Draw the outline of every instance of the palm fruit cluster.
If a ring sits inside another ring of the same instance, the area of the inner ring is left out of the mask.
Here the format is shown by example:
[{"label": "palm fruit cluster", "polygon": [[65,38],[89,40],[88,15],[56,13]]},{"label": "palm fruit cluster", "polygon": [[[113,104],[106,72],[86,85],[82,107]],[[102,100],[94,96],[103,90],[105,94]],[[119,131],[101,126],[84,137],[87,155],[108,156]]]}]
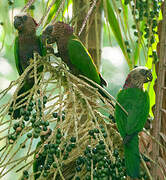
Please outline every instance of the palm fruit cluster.
[{"label": "palm fruit cluster", "polygon": [[[42,111],[42,107],[44,108],[47,102],[47,97],[45,96],[43,96],[42,102],[39,98],[37,102],[34,102],[32,97],[27,107],[25,108],[22,107],[20,110],[21,119],[23,120],[19,121],[18,121],[13,124],[13,129],[14,131],[8,135],[9,143],[12,144],[13,144],[15,140],[16,140],[18,135],[20,135],[22,131],[26,126],[30,124],[31,125],[30,128],[32,128],[28,131],[27,136],[29,138],[38,138],[39,136],[42,138],[46,138],[48,137],[46,136],[51,134],[51,130],[49,127],[49,122],[44,120],[42,116],[43,116]],[[10,107],[9,110],[9,115],[11,115],[13,111],[13,107]],[[45,136],[42,136],[42,131],[44,132],[48,132],[48,134],[46,133]],[[37,113],[39,114],[37,117]]]},{"label": "palm fruit cluster", "polygon": [[[134,31],[133,33],[135,37],[138,37],[137,42],[141,43],[143,39],[146,39],[145,44],[148,48],[152,48],[152,54],[149,55],[153,60],[154,63],[157,62],[157,55],[156,50],[153,49],[152,46],[156,41],[157,39],[157,28],[159,16],[159,14],[161,6],[161,0],[147,1],[149,0],[135,0],[137,1],[129,0],[125,0],[124,4],[127,5],[131,4],[132,14],[135,22],[136,23],[131,26]],[[128,41],[126,41],[127,43],[127,48],[130,50]],[[143,21],[147,23],[143,24]]]}]

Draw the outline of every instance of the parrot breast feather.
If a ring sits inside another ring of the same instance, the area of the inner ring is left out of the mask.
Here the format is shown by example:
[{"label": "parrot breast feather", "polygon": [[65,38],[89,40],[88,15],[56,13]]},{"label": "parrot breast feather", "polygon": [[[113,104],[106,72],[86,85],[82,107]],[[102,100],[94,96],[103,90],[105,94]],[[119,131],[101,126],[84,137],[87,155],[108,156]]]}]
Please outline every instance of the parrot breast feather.
[{"label": "parrot breast feather", "polygon": [[149,114],[149,109],[150,105],[148,93],[138,88],[129,88],[127,89],[121,90],[118,95],[117,100],[123,107],[128,113],[128,117],[125,113],[118,105],[116,105],[115,110],[115,115],[118,128],[120,133],[122,137],[125,137],[126,135],[130,135],[134,133],[139,132],[142,130],[147,119]]},{"label": "parrot breast feather", "polygon": [[20,76],[23,72],[23,70],[20,63],[19,54],[19,48],[18,37],[16,37],[15,40],[14,48],[15,62],[17,70]]},{"label": "parrot breast feather", "polygon": [[69,55],[70,60],[72,64],[79,72],[81,74],[92,80],[98,84],[100,85],[101,81],[100,80],[99,74],[95,65],[92,59],[92,58],[85,47],[84,46],[75,36],[73,36],[69,39],[67,47]]}]

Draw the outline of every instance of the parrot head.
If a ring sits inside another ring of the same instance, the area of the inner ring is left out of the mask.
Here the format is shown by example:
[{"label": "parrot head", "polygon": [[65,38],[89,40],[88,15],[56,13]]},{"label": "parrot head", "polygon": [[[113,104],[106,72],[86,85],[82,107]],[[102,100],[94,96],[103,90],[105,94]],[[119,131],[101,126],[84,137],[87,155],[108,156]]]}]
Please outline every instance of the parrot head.
[{"label": "parrot head", "polygon": [[36,31],[37,24],[36,22],[31,16],[25,15],[21,15],[23,16],[15,16],[14,19],[14,25],[15,29],[17,29],[19,33],[23,33],[25,32],[30,34],[31,33],[37,32]]},{"label": "parrot head", "polygon": [[73,33],[73,28],[67,24],[63,22],[58,22],[52,25],[50,25],[43,31],[42,35],[42,38],[44,41],[47,40],[47,43],[50,44],[51,44],[58,41],[58,40],[63,38],[64,37],[68,37],[72,35]]},{"label": "parrot head", "polygon": [[123,89],[132,88],[138,88],[143,89],[143,84],[149,82],[153,80],[151,79],[153,79],[151,70],[147,68],[142,66],[137,66],[139,67],[134,68],[128,75],[124,85],[123,88]]}]

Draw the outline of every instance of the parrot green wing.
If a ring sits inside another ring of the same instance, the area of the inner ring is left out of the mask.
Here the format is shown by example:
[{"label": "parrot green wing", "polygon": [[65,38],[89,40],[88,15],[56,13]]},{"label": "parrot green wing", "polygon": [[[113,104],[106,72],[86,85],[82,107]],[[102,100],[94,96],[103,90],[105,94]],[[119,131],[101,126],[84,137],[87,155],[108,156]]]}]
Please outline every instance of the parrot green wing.
[{"label": "parrot green wing", "polygon": [[115,110],[115,115],[118,128],[120,133],[122,137],[125,137],[126,135],[130,135],[136,132],[140,132],[142,130],[147,119],[149,114],[149,109],[150,105],[148,93],[138,88],[129,88],[120,91],[117,97],[117,101],[121,104],[128,113],[128,117],[118,105],[116,105]]},{"label": "parrot green wing", "polygon": [[[38,41],[40,49],[39,55],[42,56],[46,56],[46,48],[43,43],[42,41],[42,37],[40,36],[38,36]],[[38,67],[38,72],[42,72],[43,70],[43,65]]]},{"label": "parrot green wing", "polygon": [[38,38],[39,44],[41,51],[40,55],[43,56],[47,55],[46,54],[46,48],[43,43],[42,41],[42,37],[41,34]]},{"label": "parrot green wing", "polygon": [[23,70],[20,63],[19,54],[19,48],[18,37],[15,38],[14,50],[15,62],[17,70],[20,76],[23,72]]},{"label": "parrot green wing", "polygon": [[[125,129],[127,122],[127,114],[122,110],[120,106],[116,104],[115,109],[115,118],[117,125],[118,129],[120,133],[123,138],[126,136],[126,127]],[[125,102],[125,98],[123,98],[125,93],[124,90],[122,90],[118,93],[117,100],[126,111],[127,111],[128,107],[129,109],[130,104],[127,104],[126,100]]]},{"label": "parrot green wing", "polygon": [[99,74],[95,65],[92,59],[92,58],[85,47],[84,46],[78,39],[77,37],[73,35],[73,36],[69,39],[67,47],[69,55],[70,60],[72,64],[79,72],[81,74],[92,80],[98,84],[100,85],[101,84],[101,80],[100,79]]}]

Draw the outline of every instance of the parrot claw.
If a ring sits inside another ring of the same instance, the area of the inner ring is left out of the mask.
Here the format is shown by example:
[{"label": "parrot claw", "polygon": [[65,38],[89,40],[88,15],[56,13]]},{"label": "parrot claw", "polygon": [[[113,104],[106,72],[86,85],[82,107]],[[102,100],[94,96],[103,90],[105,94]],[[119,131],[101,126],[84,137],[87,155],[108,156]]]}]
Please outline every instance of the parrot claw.
[{"label": "parrot claw", "polygon": [[53,54],[57,57],[61,57],[59,52]]}]

